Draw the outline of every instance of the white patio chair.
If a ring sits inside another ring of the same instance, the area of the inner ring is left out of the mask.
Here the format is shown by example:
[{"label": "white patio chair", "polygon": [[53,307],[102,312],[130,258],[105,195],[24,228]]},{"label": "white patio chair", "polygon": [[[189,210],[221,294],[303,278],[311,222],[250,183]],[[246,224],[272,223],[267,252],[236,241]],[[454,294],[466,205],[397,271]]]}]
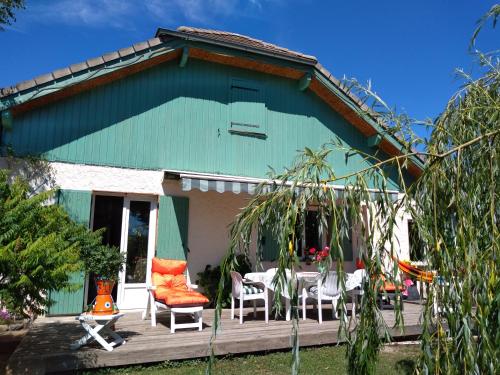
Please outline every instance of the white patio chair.
[{"label": "white patio chair", "polygon": [[349,294],[351,298],[351,312],[352,316],[355,316],[359,306],[359,298],[364,294],[363,285],[365,281],[366,275],[366,271],[363,269],[358,269],[352,273],[348,273],[345,285],[346,285],[346,290]]},{"label": "white patio chair", "polygon": [[[286,269],[286,279],[281,292],[281,296],[285,299],[285,308],[286,314],[285,318],[288,322],[291,318],[291,296],[289,295],[288,284],[291,279],[291,271],[288,269]],[[266,277],[265,275],[266,282],[266,286],[267,284],[274,293],[276,288],[273,285],[273,281],[278,269],[276,268],[271,268],[266,271]],[[300,303],[302,296],[300,292],[301,288],[299,290],[299,306],[300,308]]]},{"label": "white patio chair", "polygon": [[235,299],[239,299],[239,318],[240,324],[243,324],[243,305],[244,301],[251,300],[253,301],[254,317],[256,317],[256,300],[260,299],[264,300],[265,312],[265,321],[268,325],[268,289],[264,282],[245,281],[239,273],[231,270],[232,287],[231,298],[231,319],[234,319],[235,313],[234,314],[235,306]]},{"label": "white patio chair", "polygon": [[[332,305],[332,311],[333,319],[337,319],[337,314],[338,302],[341,296],[341,289],[337,286],[338,276],[335,271],[330,271],[327,276],[324,283],[320,274],[315,283],[305,283],[303,288],[302,301],[303,306],[306,306],[306,301],[308,297],[316,300],[317,304],[319,322],[321,325],[323,320],[322,313],[322,301],[329,301]],[[305,309],[303,309],[303,314],[305,314]]]}]

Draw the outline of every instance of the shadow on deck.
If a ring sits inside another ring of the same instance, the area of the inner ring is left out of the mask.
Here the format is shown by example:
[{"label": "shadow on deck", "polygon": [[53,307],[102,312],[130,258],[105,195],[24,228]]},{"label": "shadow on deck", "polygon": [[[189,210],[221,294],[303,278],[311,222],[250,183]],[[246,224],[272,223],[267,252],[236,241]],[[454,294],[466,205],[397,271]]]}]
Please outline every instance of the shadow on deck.
[{"label": "shadow on deck", "polygon": [[[69,345],[85,333],[74,317],[52,318],[39,318],[9,360],[7,373],[16,374],[38,374],[115,366],[131,365],[164,361],[205,357],[209,355],[208,346],[212,331],[214,310],[208,309],[203,312],[204,326],[201,332],[188,329],[170,333],[170,314],[166,313],[159,315],[157,327],[151,327],[149,320],[142,321],[140,312],[129,312],[116,323],[115,331],[126,340],[126,343],[108,352],[94,342],[75,351],[69,349]],[[268,326],[264,322],[262,310],[254,320],[252,309],[244,309],[245,321],[241,326],[237,319],[230,320],[230,310],[223,310],[220,334],[215,343],[215,355],[221,355],[247,353],[287,349],[291,347],[291,332],[292,324],[282,319],[270,320]],[[301,347],[338,343],[339,320],[333,320],[331,310],[323,309],[323,324],[318,324],[316,311],[310,306],[308,310],[308,319],[299,323],[299,341]],[[404,317],[405,321],[405,329],[403,333],[394,329],[392,333],[395,340],[413,339],[421,333],[420,319],[422,308],[418,303],[405,303]],[[394,325],[394,311],[384,310],[383,316],[389,326]]]}]

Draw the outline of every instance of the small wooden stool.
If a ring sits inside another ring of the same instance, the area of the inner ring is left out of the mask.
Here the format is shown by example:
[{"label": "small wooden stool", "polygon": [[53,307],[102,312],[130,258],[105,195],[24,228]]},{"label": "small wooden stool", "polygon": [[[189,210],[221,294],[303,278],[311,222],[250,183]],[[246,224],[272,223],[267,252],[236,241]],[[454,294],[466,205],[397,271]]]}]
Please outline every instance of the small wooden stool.
[{"label": "small wooden stool", "polygon": [[[196,306],[194,307],[174,307],[170,308],[171,314],[171,333],[175,333],[175,329],[190,328],[198,328],[199,331],[202,331],[202,318],[203,306]],[[192,314],[195,321],[194,323],[176,323],[175,319],[177,313],[182,314]]]}]

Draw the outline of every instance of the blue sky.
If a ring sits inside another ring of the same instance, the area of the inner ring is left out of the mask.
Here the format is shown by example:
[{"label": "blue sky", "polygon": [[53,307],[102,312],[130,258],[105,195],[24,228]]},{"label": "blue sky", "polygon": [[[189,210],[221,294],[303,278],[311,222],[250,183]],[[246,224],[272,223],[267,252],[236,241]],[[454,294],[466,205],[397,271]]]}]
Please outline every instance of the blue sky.
[{"label": "blue sky", "polygon": [[[370,79],[376,91],[389,103],[417,118],[435,117],[440,112],[447,100],[460,84],[454,75],[454,69],[460,67],[469,72],[473,66],[467,47],[476,22],[495,2],[483,0],[427,0],[411,1],[391,0],[323,1],[301,0],[43,0],[26,0],[27,10],[17,12],[17,22],[0,34],[1,55],[0,62],[0,88],[153,37],[157,27],[174,29],[181,25],[186,25],[230,31],[254,37],[292,49],[316,56],[323,65],[337,77],[354,77],[363,82]],[[483,50],[498,48],[499,34],[488,25],[481,34],[477,46]]]}]

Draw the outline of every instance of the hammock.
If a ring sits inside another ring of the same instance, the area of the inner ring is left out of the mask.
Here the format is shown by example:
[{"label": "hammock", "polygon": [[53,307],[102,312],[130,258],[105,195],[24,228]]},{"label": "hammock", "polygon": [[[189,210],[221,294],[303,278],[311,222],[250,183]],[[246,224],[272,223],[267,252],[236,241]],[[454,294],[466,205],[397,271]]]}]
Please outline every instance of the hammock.
[{"label": "hammock", "polygon": [[397,260],[398,262],[399,269],[405,273],[406,273],[416,278],[418,279],[416,280],[422,281],[427,283],[431,283],[435,275],[434,272],[430,271],[426,271],[414,266],[410,265],[410,264],[400,260]]}]

